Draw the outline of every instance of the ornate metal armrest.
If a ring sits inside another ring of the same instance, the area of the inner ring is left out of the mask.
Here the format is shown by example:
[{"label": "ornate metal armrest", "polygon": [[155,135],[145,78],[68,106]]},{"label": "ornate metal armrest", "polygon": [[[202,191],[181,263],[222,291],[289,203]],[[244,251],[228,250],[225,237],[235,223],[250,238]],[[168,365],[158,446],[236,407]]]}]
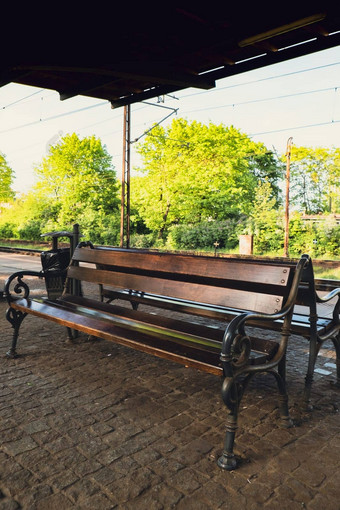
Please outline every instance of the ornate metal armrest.
[{"label": "ornate metal armrest", "polygon": [[[17,295],[20,294],[20,298],[28,298],[30,292],[29,285],[22,279],[26,276],[32,276],[44,279],[45,275],[44,271],[19,271],[12,274],[7,280],[5,284],[4,290],[4,294],[9,304],[16,298],[13,293]],[[18,281],[14,285],[11,293],[11,284],[16,281]]]},{"label": "ornate metal armrest", "polygon": [[[20,298],[28,298],[30,292],[29,285],[22,279],[26,276],[32,276],[44,279],[59,277],[65,277],[66,273],[66,270],[48,270],[46,271],[42,270],[40,271],[19,271],[12,274],[7,280],[5,284],[4,291],[4,295],[9,303],[15,299],[13,293],[20,294]],[[11,292],[11,285],[16,279],[17,281]]]},{"label": "ornate metal armrest", "polygon": [[225,377],[233,377],[235,374],[235,370],[239,371],[244,367],[248,366],[251,350],[251,344],[250,339],[247,334],[245,328],[247,321],[251,321],[253,327],[257,326],[253,323],[258,320],[262,322],[268,320],[266,321],[272,322],[286,317],[291,310],[291,305],[285,307],[279,312],[275,314],[267,314],[248,312],[243,313],[233,319],[227,327],[224,336],[222,344],[221,354],[220,358],[223,366]]}]

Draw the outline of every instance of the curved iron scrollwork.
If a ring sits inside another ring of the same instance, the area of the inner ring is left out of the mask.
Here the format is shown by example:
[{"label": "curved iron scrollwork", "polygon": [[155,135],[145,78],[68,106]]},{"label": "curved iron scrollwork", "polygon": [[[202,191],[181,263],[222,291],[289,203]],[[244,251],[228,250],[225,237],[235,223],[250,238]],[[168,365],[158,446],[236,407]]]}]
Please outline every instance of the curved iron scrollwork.
[{"label": "curved iron scrollwork", "polygon": [[[30,291],[28,284],[22,279],[26,276],[35,276],[40,278],[44,277],[43,272],[29,271],[21,271],[12,274],[7,280],[4,289],[4,294],[9,304],[15,299],[14,293],[22,298],[27,299],[29,295]],[[11,284],[16,281],[14,285],[11,293]]]},{"label": "curved iron scrollwork", "polygon": [[6,354],[8,358],[16,358],[17,356],[16,347],[20,326],[27,313],[21,311],[11,307],[11,304],[17,299],[28,299],[30,292],[29,285],[22,279],[26,276],[30,276],[43,277],[43,273],[34,271],[21,271],[13,274],[7,279],[4,290],[4,294],[10,307],[6,310],[6,318],[11,325],[14,331],[13,332],[12,344],[9,350]]},{"label": "curved iron scrollwork", "polygon": [[248,365],[251,352],[251,344],[249,336],[242,334],[237,334],[231,347],[232,364],[235,368],[239,368],[243,366]]},{"label": "curved iron scrollwork", "polygon": [[8,308],[6,312],[6,318],[13,328],[15,328],[19,321],[21,323],[23,319],[27,314],[20,311],[16,310],[12,308]]},{"label": "curved iron scrollwork", "polygon": [[90,247],[92,249],[94,249],[94,246],[92,242],[90,241],[81,241],[77,246],[77,248]]},{"label": "curved iron scrollwork", "polygon": [[29,296],[30,289],[26,282],[23,281],[23,277],[22,276],[18,276],[18,282],[14,287],[14,292],[17,294],[21,294],[21,297],[26,298]]},{"label": "curved iron scrollwork", "polygon": [[16,347],[19,331],[20,326],[25,317],[26,317],[27,313],[11,308],[8,308],[6,312],[6,318],[10,323],[14,331],[13,334],[12,343],[10,348],[6,354],[7,357],[13,359],[17,357],[18,355],[16,351]]}]

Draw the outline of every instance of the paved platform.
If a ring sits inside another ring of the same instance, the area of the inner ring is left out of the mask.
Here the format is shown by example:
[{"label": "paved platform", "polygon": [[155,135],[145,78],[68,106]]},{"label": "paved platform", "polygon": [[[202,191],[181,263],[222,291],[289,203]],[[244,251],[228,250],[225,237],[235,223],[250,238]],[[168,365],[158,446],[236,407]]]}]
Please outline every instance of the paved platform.
[{"label": "paved platform", "polygon": [[[241,466],[233,472],[222,472],[215,463],[223,445],[226,410],[220,398],[221,381],[217,378],[101,340],[90,340],[81,335],[74,343],[67,342],[65,328],[30,316],[23,322],[19,344],[22,355],[17,360],[7,360],[4,355],[11,341],[11,327],[5,318],[6,303],[1,300],[0,305],[0,457],[0,510],[133,509],[137,510],[200,509],[340,510],[340,391],[330,384],[335,380],[335,356],[331,343],[320,353],[313,391],[314,412],[304,413],[300,407],[307,360],[307,341],[295,336],[291,338],[287,365],[290,410],[295,426],[285,430],[277,427],[278,414],[274,380],[265,375],[254,380],[245,395],[240,415],[236,451],[242,460]],[[44,293],[43,283],[38,281],[34,288],[36,293]],[[6,275],[2,271],[0,283]]]}]

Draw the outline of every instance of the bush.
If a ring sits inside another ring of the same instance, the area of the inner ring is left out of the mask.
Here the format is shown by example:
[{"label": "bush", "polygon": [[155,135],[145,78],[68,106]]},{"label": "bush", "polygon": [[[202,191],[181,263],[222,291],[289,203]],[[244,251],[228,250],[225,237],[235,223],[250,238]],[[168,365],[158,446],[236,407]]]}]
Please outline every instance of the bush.
[{"label": "bush", "polygon": [[336,222],[334,217],[330,216],[324,220],[317,222],[302,222],[300,215],[295,215],[290,222],[289,241],[289,251],[291,255],[297,256],[303,253],[307,253],[315,258],[320,257],[328,257],[333,258],[340,255],[340,227]]},{"label": "bush", "polygon": [[284,228],[279,224],[275,224],[277,225],[266,228],[263,225],[262,228],[257,228],[254,233],[254,253],[259,255],[269,253],[274,253],[282,250],[284,243]]},{"label": "bush", "polygon": [[81,233],[84,237],[85,240],[90,240],[93,244],[106,245],[112,245],[114,246],[119,245],[120,235],[120,220],[117,215],[108,216],[104,215],[99,211],[89,209],[78,221]]},{"label": "bush", "polygon": [[7,222],[2,225],[0,225],[0,238],[5,239],[9,239],[17,237],[18,233],[17,235],[16,225],[12,223]]},{"label": "bush", "polygon": [[136,234],[136,233],[131,235],[130,240],[130,246],[138,249],[142,249],[155,248],[157,242],[156,238],[156,234],[152,233],[146,234]]},{"label": "bush", "polygon": [[41,222],[38,220],[28,220],[27,222],[21,225],[17,228],[18,238],[24,240],[33,241],[37,240],[41,240],[41,236],[42,232],[41,227]]},{"label": "bush", "polygon": [[314,245],[315,254],[320,257],[336,257],[340,255],[340,226],[336,222],[334,217],[330,216],[324,221],[315,227],[317,227],[315,230],[316,233]]},{"label": "bush", "polygon": [[225,221],[217,221],[205,222],[195,225],[176,225],[170,228],[167,240],[167,244],[170,248],[182,250],[209,249],[213,251],[215,242],[219,242],[219,249],[229,249],[231,250],[237,247],[239,242],[238,238],[239,222],[236,220],[227,220]]}]

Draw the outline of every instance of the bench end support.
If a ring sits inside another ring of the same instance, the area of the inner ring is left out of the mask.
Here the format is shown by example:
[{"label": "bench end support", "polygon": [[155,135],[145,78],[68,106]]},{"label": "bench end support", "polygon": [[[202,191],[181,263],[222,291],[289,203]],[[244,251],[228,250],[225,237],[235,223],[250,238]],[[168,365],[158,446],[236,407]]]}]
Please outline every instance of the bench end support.
[{"label": "bench end support", "polygon": [[11,347],[6,353],[6,357],[9,359],[15,359],[19,357],[19,354],[17,352],[15,348]]},{"label": "bench end support", "polygon": [[236,458],[233,452],[234,446],[235,435],[237,430],[237,408],[235,408],[228,416],[227,420],[224,450],[221,456],[218,460],[217,463],[220,468],[230,471],[236,469],[238,465]]},{"label": "bench end support", "polygon": [[224,470],[231,471],[237,468],[237,462],[234,454],[231,454],[227,452],[223,452],[223,453],[219,458],[217,461],[218,466]]}]

